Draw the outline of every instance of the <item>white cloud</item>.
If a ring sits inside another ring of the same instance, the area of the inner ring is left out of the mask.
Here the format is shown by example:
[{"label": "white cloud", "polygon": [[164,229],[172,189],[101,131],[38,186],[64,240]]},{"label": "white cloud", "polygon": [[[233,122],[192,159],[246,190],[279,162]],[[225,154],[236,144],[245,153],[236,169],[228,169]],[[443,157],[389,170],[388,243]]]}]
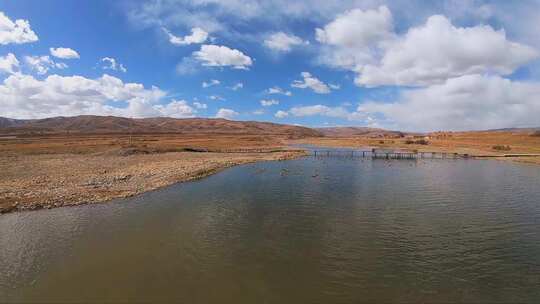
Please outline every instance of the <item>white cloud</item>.
[{"label": "white cloud", "polygon": [[538,99],[540,95],[540,82],[525,82],[513,81],[497,76],[466,75],[447,80],[442,84],[433,85],[426,88],[405,90],[395,103],[387,103],[369,102],[359,106],[358,113],[365,113],[373,116],[382,115],[380,123],[390,127],[408,130],[428,131],[435,130],[461,130],[498,128],[522,126],[538,126],[540,114],[540,103]]},{"label": "white cloud", "polygon": [[102,68],[108,70],[120,71],[125,73],[127,70],[123,65],[123,64],[117,62],[116,59],[109,57],[105,57],[100,60],[105,64]]},{"label": "white cloud", "polygon": [[230,120],[239,115],[240,114],[231,109],[224,108],[220,108],[217,113],[215,117],[217,118],[221,118]]},{"label": "white cloud", "polygon": [[208,33],[202,29],[198,27],[192,28],[191,31],[191,35],[187,35],[184,37],[180,37],[176,36],[170,32],[170,31],[163,27],[163,31],[167,34],[170,44],[171,43],[175,45],[182,45],[199,44],[205,42],[208,38]]},{"label": "white cloud", "polygon": [[225,98],[222,97],[218,95],[212,95],[208,97],[212,100],[219,101],[225,101]]},{"label": "white cloud", "polygon": [[194,117],[196,112],[192,107],[187,104],[187,101],[183,100],[173,100],[167,104],[163,105],[154,105],[152,109],[159,113],[159,116],[164,116],[178,118],[187,118]]},{"label": "white cloud", "polygon": [[283,52],[287,52],[291,51],[292,47],[296,46],[309,44],[309,41],[303,41],[301,38],[291,34],[290,35],[283,32],[276,32],[267,37],[264,41],[264,45],[268,48],[275,51]]},{"label": "white cloud", "polygon": [[291,115],[297,117],[303,117],[318,116],[336,118],[345,119],[351,121],[366,121],[370,119],[369,114],[364,112],[352,112],[343,107],[330,107],[325,105],[317,104],[318,105],[303,106],[293,107],[287,111],[278,111],[275,116],[281,118]]},{"label": "white cloud", "polygon": [[231,90],[236,91],[243,88],[244,87],[243,83],[237,83],[235,84],[231,87],[230,88]]},{"label": "white cloud", "polygon": [[341,118],[349,118],[349,112],[345,109],[341,107],[330,107],[323,105],[314,105],[310,106],[293,107],[288,112],[294,116],[300,117],[309,116],[314,116],[318,115],[323,116]]},{"label": "white cloud", "polygon": [[315,93],[322,94],[327,94],[331,92],[331,90],[329,86],[313,76],[308,72],[302,72],[301,75],[304,78],[301,80],[295,80],[291,85],[292,87],[306,89],[304,88],[309,88],[313,90]]},{"label": "white cloud", "polygon": [[218,80],[213,79],[208,82],[204,81],[202,83],[202,88],[207,88],[212,86],[219,85],[221,82]]},{"label": "white cloud", "polygon": [[280,94],[288,96],[292,96],[292,92],[284,90],[279,87],[275,86],[275,87],[270,88],[265,92],[268,94]]},{"label": "white cloud", "polygon": [[538,57],[539,53],[531,47],[507,40],[504,30],[496,31],[489,26],[478,26],[463,28],[453,26],[447,18],[438,14],[429,18],[424,26],[409,29],[406,35],[398,39],[387,47],[379,64],[369,65],[359,69],[360,73],[355,82],[359,85],[371,86],[388,85],[425,85],[441,83],[450,78],[479,73],[493,73],[501,75],[509,75],[520,66]]},{"label": "white cloud", "polygon": [[326,25],[323,29],[316,28],[316,38],[319,42],[327,44],[353,48],[364,48],[380,42],[392,38],[393,27],[392,14],[386,6],[382,6],[377,9],[369,10],[354,9],[346,12],[340,15],[333,21]]},{"label": "white cloud", "polygon": [[19,68],[19,62],[15,55],[9,52],[6,56],[2,57],[0,55],[0,74],[4,73],[11,74],[15,73]]},{"label": "white cloud", "polygon": [[65,63],[58,63],[54,61],[47,55],[43,56],[25,56],[24,59],[27,65],[35,72],[40,75],[44,75],[52,68],[60,69],[64,69],[68,67]]},{"label": "white cloud", "polygon": [[235,49],[231,49],[225,46],[213,45],[202,45],[200,50],[193,52],[193,57],[197,60],[201,62],[203,66],[220,67],[230,66],[236,69],[248,69],[248,67],[252,65],[252,59],[240,51]]},{"label": "white cloud", "polygon": [[289,113],[285,111],[280,110],[276,112],[274,116],[277,118],[284,118],[288,116],[289,114]]},{"label": "white cloud", "polygon": [[254,115],[261,115],[265,114],[265,111],[263,109],[259,109],[254,111],[251,113]]},{"label": "white cloud", "polygon": [[456,27],[443,15],[433,15],[422,25],[410,28],[402,35],[394,32],[391,12],[387,7],[382,6],[375,10],[365,10],[355,9],[340,15],[322,29],[316,29],[316,39],[323,44],[318,61],[330,66],[350,70],[358,73],[355,81],[356,85],[371,87],[387,85],[420,86],[441,83],[450,78],[479,73],[494,73],[500,75],[509,75],[522,65],[539,57],[539,52],[531,47],[507,40],[505,30],[497,31],[486,25],[480,25],[468,27]]},{"label": "white cloud", "polygon": [[[96,79],[91,79],[80,76],[67,76],[51,75],[42,80],[36,79],[32,76],[18,73],[7,77],[0,86],[0,106],[3,116],[17,118],[39,118],[55,116],[70,116],[86,114],[103,115],[132,116],[136,117],[159,116],[174,114],[174,109],[178,110],[179,103],[168,108],[157,103],[166,93],[156,87],[146,89],[142,84],[134,83],[125,83],[120,79],[106,74]],[[109,102],[125,103],[125,106],[111,106]]]},{"label": "white cloud", "polygon": [[323,63],[333,67],[356,70],[358,66],[374,62],[377,56],[378,50],[394,38],[393,27],[393,19],[390,11],[386,6],[382,6],[377,9],[364,10],[358,9],[354,9],[337,16],[335,20],[329,23],[321,29],[316,29],[316,39],[327,47],[322,48],[319,60]]},{"label": "white cloud", "polygon": [[271,0],[262,1],[258,0],[209,0],[197,1],[175,0],[148,0],[146,1],[139,1],[129,7],[129,18],[133,24],[139,27],[157,26],[182,27],[201,27],[209,31],[219,31],[224,35],[234,35],[238,34],[236,25],[241,25],[243,30],[248,21],[255,21],[259,23],[274,22],[284,20],[320,21],[326,20],[347,9],[359,7],[363,8],[384,1],[382,0],[344,0],[338,1],[316,0],[303,1]]},{"label": "white cloud", "polygon": [[278,105],[280,101],[272,99],[266,100],[262,99],[264,100],[260,100],[260,104],[265,107],[268,107],[274,105]]},{"label": "white cloud", "polygon": [[33,42],[38,41],[38,37],[31,29],[29,21],[21,19],[18,19],[14,22],[2,12],[0,10],[0,45],[15,44],[20,44]]},{"label": "white cloud", "polygon": [[193,102],[193,106],[194,104],[195,108],[200,109],[207,109],[207,104],[198,102]]},{"label": "white cloud", "polygon": [[428,17],[435,14],[445,15],[459,24],[470,24],[474,22],[490,23],[506,29],[511,37],[517,41],[525,41],[530,45],[540,46],[540,39],[537,33],[540,4],[538,0],[510,1],[470,0],[439,0],[435,1],[417,0],[398,1],[380,0],[342,0],[338,1],[316,0],[293,1],[285,0],[226,0],[187,1],[183,0],[144,0],[131,3],[126,11],[131,22],[138,28],[167,26],[173,28],[184,28],[201,27],[208,31],[219,32],[220,36],[228,39],[242,37],[249,22],[255,22],[263,28],[276,28],[276,23],[286,20],[289,24],[296,24],[300,22],[314,24],[325,24],[331,21],[338,15],[355,9],[374,10],[381,5],[387,6],[395,15],[396,24],[405,29],[411,25],[421,24]]},{"label": "white cloud", "polygon": [[60,47],[58,48],[51,48],[49,49],[52,56],[63,59],[76,59],[80,58],[80,55],[74,50],[70,48],[66,48]]}]

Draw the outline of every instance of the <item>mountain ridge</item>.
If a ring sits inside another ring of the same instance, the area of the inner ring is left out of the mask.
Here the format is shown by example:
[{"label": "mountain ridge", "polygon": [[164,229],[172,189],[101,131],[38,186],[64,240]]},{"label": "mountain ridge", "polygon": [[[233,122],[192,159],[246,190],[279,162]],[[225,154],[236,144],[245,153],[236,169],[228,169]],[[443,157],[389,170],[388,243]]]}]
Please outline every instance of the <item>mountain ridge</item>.
[{"label": "mountain ridge", "polygon": [[236,121],[217,118],[174,118],[164,117],[142,118],[130,118],[111,116],[82,115],[69,117],[55,117],[40,119],[15,119],[0,117],[0,134],[21,134],[42,133],[49,134],[74,133],[79,134],[106,133],[173,133],[196,134],[212,133],[221,134],[276,134],[294,137],[322,136],[319,132],[311,128],[266,122],[248,121]]},{"label": "mountain ridge", "polygon": [[381,128],[363,127],[324,127],[314,129],[326,136],[335,137],[344,137],[365,136],[376,137],[385,136],[389,136],[402,137],[406,132],[387,130]]},{"label": "mountain ridge", "polygon": [[[322,136],[333,137],[353,137],[357,136],[378,137],[400,137],[407,135],[427,134],[433,132],[404,132],[368,127],[325,127],[313,128],[269,122],[249,121],[237,121],[218,118],[173,118],[169,117],[131,118],[112,116],[81,115],[66,117],[62,116],[39,119],[17,119],[0,117],[0,134],[10,135],[15,134],[53,134],[72,133],[81,134],[102,133],[107,134],[120,133],[152,133],[215,134],[259,134],[263,135],[274,134],[286,135],[292,137],[318,137]],[[505,128],[485,130],[474,130],[462,132],[532,132],[540,130],[540,126],[536,128],[530,127],[528,128]]]}]

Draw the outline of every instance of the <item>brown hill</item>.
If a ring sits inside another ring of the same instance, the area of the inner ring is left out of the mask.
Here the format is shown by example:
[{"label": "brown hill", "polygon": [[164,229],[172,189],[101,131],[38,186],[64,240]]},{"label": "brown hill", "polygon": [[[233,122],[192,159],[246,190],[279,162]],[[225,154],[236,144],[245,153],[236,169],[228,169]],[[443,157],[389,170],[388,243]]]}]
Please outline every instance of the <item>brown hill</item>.
[{"label": "brown hill", "polygon": [[316,130],[328,137],[355,137],[359,136],[368,137],[401,137],[406,134],[398,131],[391,131],[377,128],[363,127],[328,127],[326,128],[317,128]]},{"label": "brown hill", "polygon": [[316,136],[322,136],[319,132],[310,128],[264,122],[248,121],[234,121],[222,119],[196,118],[181,119],[161,117],[136,119],[110,116],[98,116],[85,115],[72,117],[56,117],[43,119],[23,120],[0,118],[0,134],[60,134],[64,133],[89,134],[138,133],[151,133],[214,134],[259,134],[264,135],[279,134],[294,138]]},{"label": "brown hill", "polygon": [[15,127],[23,124],[27,122],[25,120],[21,120],[8,118],[0,117],[0,129],[5,128],[11,127]]}]

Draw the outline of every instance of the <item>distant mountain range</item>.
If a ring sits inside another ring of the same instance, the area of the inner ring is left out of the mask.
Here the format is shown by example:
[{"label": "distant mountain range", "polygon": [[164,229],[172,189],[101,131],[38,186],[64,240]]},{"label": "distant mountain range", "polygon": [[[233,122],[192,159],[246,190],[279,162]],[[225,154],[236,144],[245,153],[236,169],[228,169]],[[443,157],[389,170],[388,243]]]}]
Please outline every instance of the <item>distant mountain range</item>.
[{"label": "distant mountain range", "polygon": [[529,132],[540,131],[540,127],[530,127],[528,128],[510,128],[492,129],[487,130],[485,131],[492,132]]},{"label": "distant mountain range", "polygon": [[[398,137],[414,135],[427,135],[433,132],[414,132],[394,131],[377,128],[363,127],[328,127],[326,128],[318,128],[314,129],[321,133],[325,136],[334,137],[354,137],[358,136],[367,137]],[[536,128],[506,128],[485,130],[481,130],[461,131],[464,132],[504,132],[527,133],[532,133],[536,131],[540,131],[540,127]]]},{"label": "distant mountain range", "polygon": [[[0,134],[6,135],[25,134],[51,134],[74,133],[82,134],[127,133],[171,133],[194,134],[242,134],[281,135],[293,138],[328,136],[333,137],[353,137],[358,136],[375,137],[400,137],[406,135],[415,135],[419,133],[392,131],[377,128],[361,127],[339,127],[313,128],[265,122],[249,121],[234,121],[222,119],[200,118],[193,118],[181,119],[165,117],[149,118],[131,118],[108,116],[101,116],[83,115],[71,117],[57,117],[41,119],[15,119],[0,117]],[[505,129],[487,130],[484,132],[532,132],[540,130],[540,128],[507,128]]]},{"label": "distant mountain range", "polygon": [[254,121],[234,121],[222,119],[196,118],[181,119],[161,117],[157,118],[144,118],[138,119],[109,116],[95,116],[85,115],[72,117],[57,117],[42,119],[20,120],[0,117],[0,134],[19,134],[44,133],[48,134],[69,133],[99,134],[108,133],[169,133],[202,134],[207,133],[239,134],[284,135],[290,137],[301,137],[322,136],[318,131],[305,127]]},{"label": "distant mountain range", "polygon": [[15,127],[26,123],[26,122],[30,120],[21,120],[8,118],[0,117],[0,129],[5,128]]},{"label": "distant mountain range", "polygon": [[321,133],[325,136],[334,137],[343,137],[366,136],[371,137],[394,136],[398,137],[404,135],[405,133],[397,131],[391,131],[378,128],[362,127],[328,127],[324,128],[316,128],[316,130]]}]

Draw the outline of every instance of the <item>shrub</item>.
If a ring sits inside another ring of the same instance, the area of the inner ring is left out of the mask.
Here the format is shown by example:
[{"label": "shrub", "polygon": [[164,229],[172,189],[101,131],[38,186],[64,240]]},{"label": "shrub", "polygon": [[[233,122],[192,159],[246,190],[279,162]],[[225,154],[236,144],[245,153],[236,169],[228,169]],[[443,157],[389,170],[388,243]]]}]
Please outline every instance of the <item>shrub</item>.
[{"label": "shrub", "polygon": [[496,145],[492,147],[493,150],[504,151],[510,151],[511,149],[511,147],[507,145]]},{"label": "shrub", "polygon": [[540,130],[536,131],[535,132],[531,134],[531,136],[536,137],[540,137]]}]

